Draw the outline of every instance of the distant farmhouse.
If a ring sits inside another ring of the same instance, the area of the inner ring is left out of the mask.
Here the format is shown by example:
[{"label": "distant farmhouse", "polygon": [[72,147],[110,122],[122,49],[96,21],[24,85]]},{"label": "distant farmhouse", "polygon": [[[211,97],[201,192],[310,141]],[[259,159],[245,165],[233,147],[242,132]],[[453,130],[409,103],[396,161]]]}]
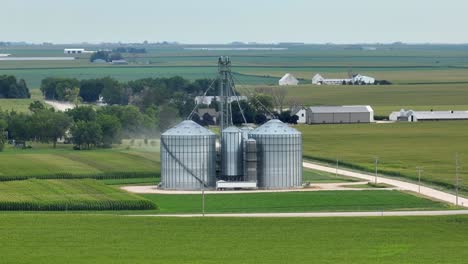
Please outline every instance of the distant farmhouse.
[{"label": "distant farmhouse", "polygon": [[296,77],[289,73],[287,73],[279,80],[278,84],[281,86],[295,86],[299,84],[299,82],[297,78]]},{"label": "distant farmhouse", "polygon": [[302,107],[292,110],[292,115],[298,116],[298,123],[303,124],[335,124],[366,123],[370,123],[374,122],[374,111],[371,106],[365,105],[358,105],[354,106],[315,106],[306,108]]},{"label": "distant farmhouse", "polygon": [[389,120],[392,121],[413,122],[434,121],[440,121],[461,120],[468,120],[468,111],[417,111],[409,110],[407,111],[403,109],[398,112],[394,112],[389,116]]},{"label": "distant farmhouse", "polygon": [[64,49],[64,54],[87,54],[94,53],[94,51],[88,51],[82,48],[68,48]]},{"label": "distant farmhouse", "polygon": [[[220,97],[218,96],[198,96],[196,97],[195,98],[195,104],[199,105],[201,104],[206,105],[210,105],[212,102],[214,100],[218,102],[220,101]],[[228,98],[229,104],[238,100],[241,101],[245,101],[249,99],[245,96],[232,96]]]},{"label": "distant farmhouse", "polygon": [[365,84],[373,84],[376,82],[375,78],[358,74],[354,74],[352,78],[340,79],[325,79],[322,75],[318,74],[316,74],[312,79],[312,84],[317,85],[339,85],[354,84],[358,85]]}]

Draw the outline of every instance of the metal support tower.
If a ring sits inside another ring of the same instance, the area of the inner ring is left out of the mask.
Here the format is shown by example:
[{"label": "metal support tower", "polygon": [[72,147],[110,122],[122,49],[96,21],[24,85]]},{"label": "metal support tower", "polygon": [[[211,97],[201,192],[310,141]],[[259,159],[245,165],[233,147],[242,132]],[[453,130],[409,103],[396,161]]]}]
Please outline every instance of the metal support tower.
[{"label": "metal support tower", "polygon": [[232,109],[230,99],[234,94],[234,86],[233,88],[234,83],[231,71],[231,61],[229,57],[223,56],[218,59],[218,78],[219,82],[220,102],[219,101],[221,114],[220,117],[220,125],[221,131],[228,127],[233,125],[232,116]]}]

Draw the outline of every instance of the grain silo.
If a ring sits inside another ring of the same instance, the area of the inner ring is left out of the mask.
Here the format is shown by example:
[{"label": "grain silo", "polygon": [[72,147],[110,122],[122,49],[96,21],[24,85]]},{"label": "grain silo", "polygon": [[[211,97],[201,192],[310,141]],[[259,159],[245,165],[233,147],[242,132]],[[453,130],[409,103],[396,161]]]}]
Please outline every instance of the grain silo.
[{"label": "grain silo", "polygon": [[266,189],[280,189],[301,187],[302,183],[302,136],[300,132],[278,120],[271,120],[250,133],[248,137],[256,140],[257,156],[258,165],[257,169],[258,181],[258,187]]},{"label": "grain silo", "polygon": [[161,178],[162,188],[167,189],[201,189],[203,184],[207,187],[214,187],[216,180],[216,151],[215,147],[216,141],[216,135],[212,132],[206,129],[192,121],[186,120],[162,134],[161,139]]},{"label": "grain silo", "polygon": [[222,160],[222,176],[227,179],[234,180],[241,180],[243,175],[243,132],[237,127],[232,126],[227,128],[222,131],[221,142],[221,148],[222,152],[221,156]]}]

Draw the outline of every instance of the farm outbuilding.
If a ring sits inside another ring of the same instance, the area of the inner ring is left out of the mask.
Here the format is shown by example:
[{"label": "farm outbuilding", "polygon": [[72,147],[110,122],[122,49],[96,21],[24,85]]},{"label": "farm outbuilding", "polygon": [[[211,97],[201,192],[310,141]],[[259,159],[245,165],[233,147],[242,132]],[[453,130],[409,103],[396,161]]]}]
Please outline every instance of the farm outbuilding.
[{"label": "farm outbuilding", "polygon": [[412,122],[433,121],[440,121],[463,120],[468,120],[468,111],[416,111],[410,110],[406,111],[403,109],[398,112],[394,112],[389,116],[389,120],[394,121]]},{"label": "farm outbuilding", "polygon": [[319,85],[333,85],[354,84],[373,84],[376,82],[375,78],[358,74],[356,74],[352,75],[352,78],[335,79],[331,79],[325,78],[321,75],[320,74],[316,74],[312,79],[312,84]]},{"label": "farm outbuilding", "polygon": [[307,124],[328,124],[351,123],[369,123],[374,122],[374,111],[371,106],[366,105],[361,106],[357,105],[358,106],[321,106],[309,107],[307,110]]},{"label": "farm outbuilding", "polygon": [[290,73],[286,73],[279,81],[279,85],[282,86],[295,86],[299,84],[299,82],[297,78],[291,74]]},{"label": "farm outbuilding", "polygon": [[298,117],[297,122],[299,124],[306,124],[307,122],[307,108],[300,106],[302,107],[292,107],[291,110],[291,116],[292,116],[296,115]]}]

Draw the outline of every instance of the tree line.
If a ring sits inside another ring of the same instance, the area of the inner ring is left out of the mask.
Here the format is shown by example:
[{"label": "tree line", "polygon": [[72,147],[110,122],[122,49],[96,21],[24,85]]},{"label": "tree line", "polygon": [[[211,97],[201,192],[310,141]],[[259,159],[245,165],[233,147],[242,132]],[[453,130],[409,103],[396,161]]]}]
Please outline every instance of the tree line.
[{"label": "tree line", "polygon": [[0,75],[0,98],[29,98],[31,97],[30,92],[28,88],[24,79],[17,80],[15,76],[7,75]]},{"label": "tree line", "polygon": [[145,113],[140,112],[135,106],[106,106],[95,109],[90,106],[81,106],[62,112],[54,111],[54,108],[48,108],[39,101],[34,101],[29,108],[32,114],[20,113],[13,111],[0,111],[0,150],[3,150],[4,144],[9,140],[15,140],[16,143],[21,142],[33,141],[47,143],[53,143],[54,149],[59,139],[63,139],[69,141],[75,145],[75,149],[89,149],[98,147],[109,148],[116,143],[120,143],[121,139],[130,137],[154,135],[159,129],[158,125],[159,123],[157,113],[149,111]]}]

